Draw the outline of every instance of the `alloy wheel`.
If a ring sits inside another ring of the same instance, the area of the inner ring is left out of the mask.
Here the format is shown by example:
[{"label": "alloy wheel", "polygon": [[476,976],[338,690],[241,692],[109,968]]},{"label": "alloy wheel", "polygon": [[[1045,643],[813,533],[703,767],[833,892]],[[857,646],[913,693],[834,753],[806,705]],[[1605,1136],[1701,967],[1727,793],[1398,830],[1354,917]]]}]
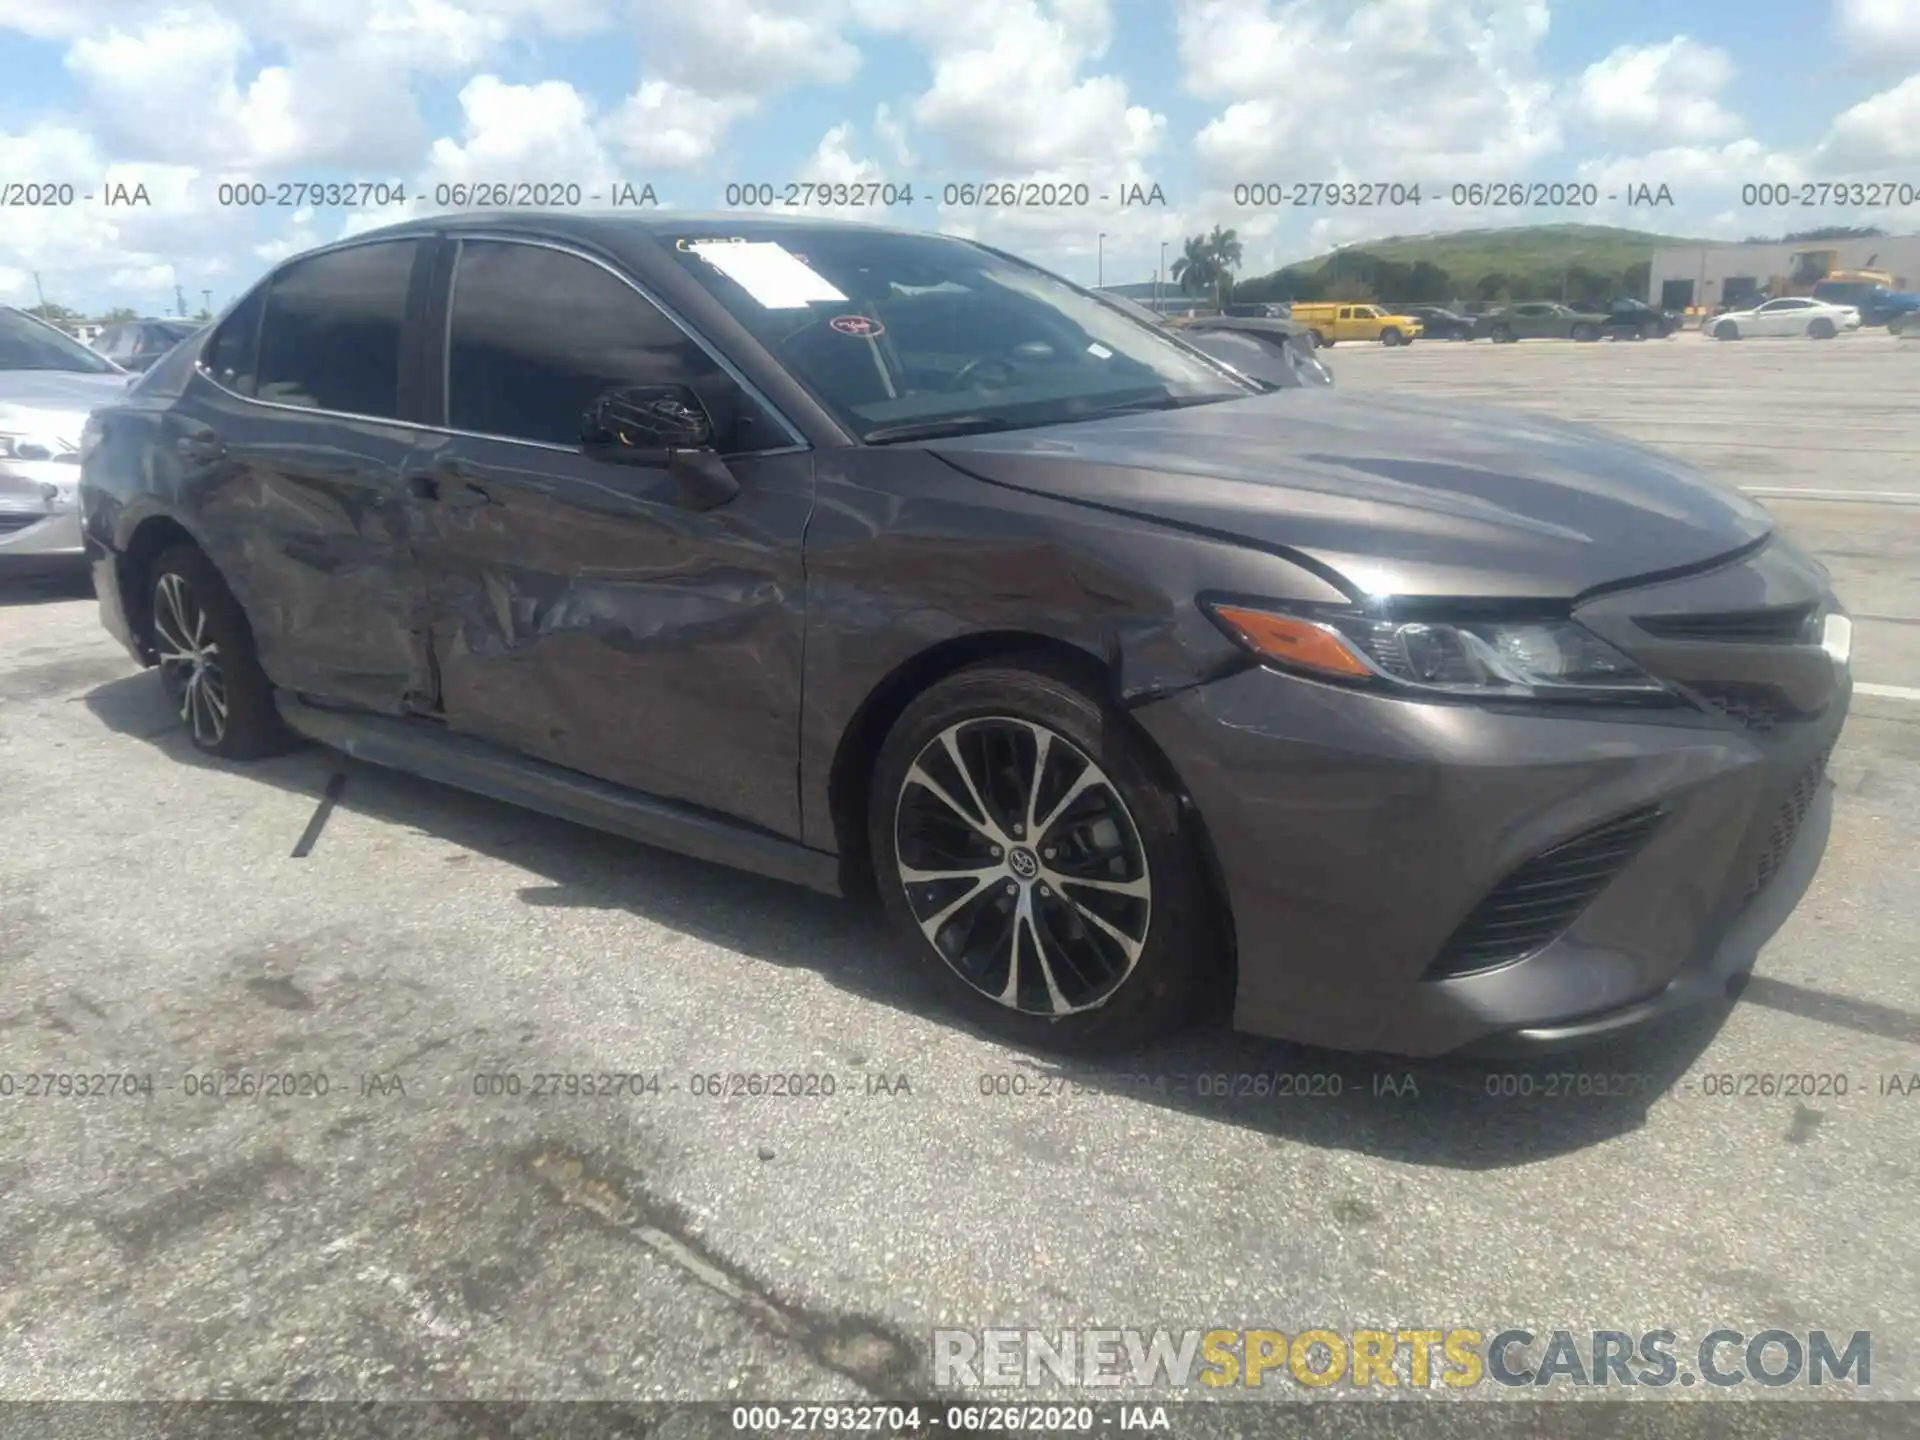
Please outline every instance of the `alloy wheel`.
[{"label": "alloy wheel", "polygon": [[224,736],[228,717],[228,695],[225,675],[220,666],[219,647],[209,633],[207,615],[186,579],[175,571],[161,574],[154,592],[153,629],[164,688],[198,744],[207,749],[218,745]]},{"label": "alloy wheel", "polygon": [[923,747],[903,780],[894,816],[896,866],[908,907],[925,938],[963,982],[1003,1007],[1057,1018],[1096,1008],[1121,988],[1142,956],[1152,918],[1152,876],[1138,827],[1116,785],[1098,764],[1070,741],[1043,725],[1012,717],[987,717],[949,725]]}]

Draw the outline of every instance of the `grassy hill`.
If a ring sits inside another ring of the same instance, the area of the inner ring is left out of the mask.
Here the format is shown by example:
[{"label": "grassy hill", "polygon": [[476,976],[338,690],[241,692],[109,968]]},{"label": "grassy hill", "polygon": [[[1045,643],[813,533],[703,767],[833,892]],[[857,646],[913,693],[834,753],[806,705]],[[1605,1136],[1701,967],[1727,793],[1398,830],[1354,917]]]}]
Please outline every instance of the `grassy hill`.
[{"label": "grassy hill", "polygon": [[1422,301],[1558,298],[1564,284],[1570,298],[1603,298],[1617,294],[1643,295],[1652,254],[1661,247],[1717,243],[1618,227],[1565,223],[1395,237],[1355,244],[1234,285],[1235,298],[1246,300],[1323,299],[1372,299]]}]

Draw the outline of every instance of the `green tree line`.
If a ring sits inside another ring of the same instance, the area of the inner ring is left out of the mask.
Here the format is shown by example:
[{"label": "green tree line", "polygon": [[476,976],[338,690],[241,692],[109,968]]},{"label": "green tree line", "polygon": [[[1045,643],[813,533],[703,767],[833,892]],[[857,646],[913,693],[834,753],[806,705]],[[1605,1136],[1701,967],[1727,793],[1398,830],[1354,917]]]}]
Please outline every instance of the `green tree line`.
[{"label": "green tree line", "polygon": [[1263,276],[1236,281],[1235,273],[1242,261],[1242,245],[1234,231],[1216,226],[1211,233],[1189,237],[1170,269],[1173,282],[1184,294],[1212,296],[1216,304],[1339,301],[1406,303],[1489,303],[1528,300],[1562,300],[1575,305],[1600,305],[1619,296],[1645,297],[1651,264],[1644,259],[1613,271],[1577,263],[1539,263],[1523,268],[1503,269],[1491,264],[1456,274],[1429,260],[1404,261],[1386,258],[1356,247],[1341,250],[1321,261],[1288,267]]}]

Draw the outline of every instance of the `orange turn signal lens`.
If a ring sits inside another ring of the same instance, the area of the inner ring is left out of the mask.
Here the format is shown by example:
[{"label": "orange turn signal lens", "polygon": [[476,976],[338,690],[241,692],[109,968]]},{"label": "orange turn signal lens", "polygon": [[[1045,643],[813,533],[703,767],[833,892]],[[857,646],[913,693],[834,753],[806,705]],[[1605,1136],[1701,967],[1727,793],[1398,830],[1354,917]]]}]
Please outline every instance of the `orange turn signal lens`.
[{"label": "orange turn signal lens", "polygon": [[1365,678],[1375,674],[1345,642],[1326,627],[1305,619],[1239,607],[1213,606],[1213,613],[1249,646],[1262,655],[1285,664],[1349,678]]}]

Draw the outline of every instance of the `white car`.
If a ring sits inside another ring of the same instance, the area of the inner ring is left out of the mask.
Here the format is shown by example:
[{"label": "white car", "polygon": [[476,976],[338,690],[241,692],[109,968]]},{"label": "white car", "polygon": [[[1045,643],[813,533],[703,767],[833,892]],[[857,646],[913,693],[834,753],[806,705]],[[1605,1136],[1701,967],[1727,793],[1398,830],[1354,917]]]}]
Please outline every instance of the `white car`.
[{"label": "white car", "polygon": [[1752,336],[1806,336],[1817,339],[1831,339],[1842,330],[1858,330],[1862,322],[1857,308],[1801,297],[1786,297],[1767,301],[1754,309],[1731,312],[1714,318],[1708,325],[1708,333],[1719,340],[1735,340]]},{"label": "white car", "polygon": [[84,557],[76,489],[80,472],[79,441],[88,412],[120,395],[135,376],[53,327],[17,309],[0,306],[0,576],[29,566],[78,567]]}]

